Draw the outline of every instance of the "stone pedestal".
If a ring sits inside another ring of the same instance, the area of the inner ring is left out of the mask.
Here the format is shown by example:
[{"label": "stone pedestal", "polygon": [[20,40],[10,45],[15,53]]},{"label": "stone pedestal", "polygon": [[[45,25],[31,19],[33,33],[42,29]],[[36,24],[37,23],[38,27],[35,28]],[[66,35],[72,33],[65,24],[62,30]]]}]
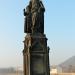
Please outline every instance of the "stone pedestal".
[{"label": "stone pedestal", "polygon": [[23,52],[24,64],[24,75],[50,75],[50,69],[49,66],[50,68],[49,63],[49,48],[47,46],[47,39],[45,35],[44,34],[40,34],[36,33],[38,34],[27,34],[24,41],[24,48]]}]

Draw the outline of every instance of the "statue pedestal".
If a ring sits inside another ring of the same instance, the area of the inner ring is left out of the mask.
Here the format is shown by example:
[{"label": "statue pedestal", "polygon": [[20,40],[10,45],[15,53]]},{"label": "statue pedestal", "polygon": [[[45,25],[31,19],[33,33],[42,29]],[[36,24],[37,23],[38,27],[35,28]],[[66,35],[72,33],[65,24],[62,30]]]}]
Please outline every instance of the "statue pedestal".
[{"label": "statue pedestal", "polygon": [[24,41],[24,48],[23,52],[24,64],[24,75],[50,75],[50,71],[49,66],[50,68],[49,63],[49,48],[47,46],[47,39],[45,35],[43,34],[38,34],[40,33],[36,34],[27,34]]}]

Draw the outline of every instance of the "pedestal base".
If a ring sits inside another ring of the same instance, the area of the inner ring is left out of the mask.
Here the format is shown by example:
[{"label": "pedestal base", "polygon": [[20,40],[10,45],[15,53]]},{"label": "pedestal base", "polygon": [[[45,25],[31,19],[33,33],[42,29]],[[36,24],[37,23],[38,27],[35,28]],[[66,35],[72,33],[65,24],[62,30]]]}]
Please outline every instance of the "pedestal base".
[{"label": "pedestal base", "polygon": [[49,50],[47,46],[47,39],[45,35],[41,34],[35,34],[37,35],[33,34],[35,35],[29,34],[27,35],[26,35],[24,43],[23,58],[24,56],[24,75],[50,75],[50,71],[49,66],[50,68],[49,63]]}]

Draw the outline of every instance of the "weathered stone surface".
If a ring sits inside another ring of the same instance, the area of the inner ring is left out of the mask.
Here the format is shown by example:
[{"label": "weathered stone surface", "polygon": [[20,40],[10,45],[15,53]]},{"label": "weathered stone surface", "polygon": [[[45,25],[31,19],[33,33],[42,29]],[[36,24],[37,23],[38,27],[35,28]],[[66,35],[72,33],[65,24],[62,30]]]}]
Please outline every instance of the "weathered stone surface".
[{"label": "weathered stone surface", "polygon": [[24,45],[23,55],[24,63],[24,75],[50,75],[49,60],[49,47],[47,47],[47,39],[45,35],[44,34],[44,13],[45,9],[43,4],[41,0],[30,0],[29,4],[26,8],[26,12],[24,8],[24,11],[25,20],[24,27],[24,32],[27,33],[26,38],[25,36]]},{"label": "weathered stone surface", "polygon": [[47,46],[47,40],[46,36],[42,34],[43,35],[39,34],[34,35],[32,34],[27,34],[25,38],[24,45],[23,55],[24,57],[24,67],[25,75],[29,75],[30,72],[30,75],[49,75],[49,69],[50,71],[49,66],[49,50]]}]

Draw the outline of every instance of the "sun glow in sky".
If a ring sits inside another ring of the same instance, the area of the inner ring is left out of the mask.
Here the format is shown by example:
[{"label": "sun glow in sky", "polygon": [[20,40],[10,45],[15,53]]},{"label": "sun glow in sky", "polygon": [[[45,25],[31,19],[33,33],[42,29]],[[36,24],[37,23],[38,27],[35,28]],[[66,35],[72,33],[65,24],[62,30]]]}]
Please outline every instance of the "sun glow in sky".
[{"label": "sun glow in sky", "polygon": [[[64,61],[70,57],[75,55],[75,0],[42,0],[44,4],[46,10],[45,13],[45,33],[48,39],[48,46],[49,46],[51,50],[50,51],[50,63],[53,64],[58,64]],[[23,64],[22,55],[22,51],[24,47],[22,41],[23,41],[25,36],[24,31],[24,21],[23,10],[26,6],[28,4],[29,0],[0,0],[0,67],[10,67],[15,66],[13,67],[22,66]]]}]

